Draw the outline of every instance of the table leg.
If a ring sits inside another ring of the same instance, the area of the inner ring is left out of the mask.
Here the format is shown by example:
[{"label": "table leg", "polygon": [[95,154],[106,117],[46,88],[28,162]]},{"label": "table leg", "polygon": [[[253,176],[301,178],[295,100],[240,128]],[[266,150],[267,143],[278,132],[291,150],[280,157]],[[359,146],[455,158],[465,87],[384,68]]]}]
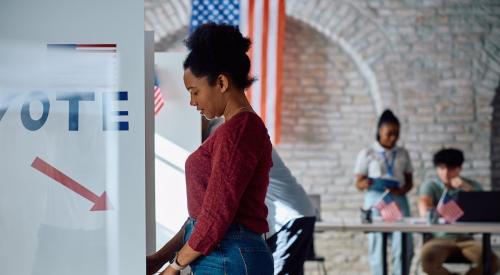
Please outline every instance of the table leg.
[{"label": "table leg", "polygon": [[382,251],[383,269],[383,275],[387,275],[387,244],[388,232],[382,232]]},{"label": "table leg", "polygon": [[490,233],[483,233],[482,240],[482,257],[483,275],[490,275],[492,274],[491,267],[491,261],[492,255],[490,239]]},{"label": "table leg", "polygon": [[407,245],[406,241],[408,234],[409,233],[404,233],[403,231],[401,235],[402,237],[402,251],[401,258],[402,256],[401,264],[402,262],[401,270],[401,274],[409,274],[406,269],[407,269],[408,254],[407,253]]}]

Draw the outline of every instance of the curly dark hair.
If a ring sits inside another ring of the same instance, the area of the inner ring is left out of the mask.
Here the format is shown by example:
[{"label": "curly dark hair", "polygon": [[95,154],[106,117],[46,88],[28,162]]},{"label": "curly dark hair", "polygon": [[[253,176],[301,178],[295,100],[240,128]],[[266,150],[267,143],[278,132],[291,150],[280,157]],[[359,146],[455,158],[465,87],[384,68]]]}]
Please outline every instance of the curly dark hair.
[{"label": "curly dark hair", "polygon": [[433,158],[433,162],[435,166],[442,165],[444,165],[449,168],[460,167],[461,167],[464,161],[464,155],[462,151],[458,149],[452,148],[447,148],[439,150],[437,153],[436,152]]},{"label": "curly dark hair", "polygon": [[221,74],[226,75],[237,88],[243,90],[249,87],[256,79],[249,75],[250,67],[250,60],[246,52],[249,50],[251,43],[250,39],[243,37],[238,28],[230,25],[224,24],[207,23],[198,27],[185,41],[185,45],[190,51],[183,64],[185,70],[189,68],[196,77],[202,77],[207,76],[210,85],[215,85],[216,78]]}]

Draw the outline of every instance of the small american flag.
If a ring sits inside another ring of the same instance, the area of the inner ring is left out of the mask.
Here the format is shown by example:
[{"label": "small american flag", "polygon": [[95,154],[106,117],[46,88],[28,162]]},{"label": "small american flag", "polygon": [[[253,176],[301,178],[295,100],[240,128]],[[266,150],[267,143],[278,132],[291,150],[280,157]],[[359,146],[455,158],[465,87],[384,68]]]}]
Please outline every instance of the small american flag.
[{"label": "small american flag", "polygon": [[155,75],[154,90],[154,112],[155,116],[157,115],[164,105],[164,101],[163,96],[161,91],[159,82],[156,76]]},{"label": "small american flag", "polygon": [[379,210],[383,220],[388,222],[392,222],[402,220],[403,216],[401,211],[395,200],[393,199],[392,195],[385,191],[378,203],[375,204],[374,207]]},{"label": "small american flag", "polygon": [[450,195],[449,195],[447,190],[445,190],[437,206],[437,212],[443,217],[446,222],[451,223],[455,222],[458,219],[464,214],[463,210],[460,207]]}]

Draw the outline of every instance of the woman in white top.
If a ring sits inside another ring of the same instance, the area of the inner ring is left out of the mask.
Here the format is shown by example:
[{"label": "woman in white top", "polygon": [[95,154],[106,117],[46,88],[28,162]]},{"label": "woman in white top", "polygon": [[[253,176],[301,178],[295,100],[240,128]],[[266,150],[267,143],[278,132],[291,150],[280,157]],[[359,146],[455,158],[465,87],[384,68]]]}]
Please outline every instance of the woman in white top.
[{"label": "woman in white top", "polygon": [[[400,123],[396,116],[389,110],[385,110],[379,118],[376,138],[376,142],[367,148],[363,149],[358,155],[355,168],[356,182],[357,189],[361,191],[365,191],[364,206],[365,209],[371,208],[383,195],[385,190],[374,182],[381,179],[391,182],[396,186],[389,188],[390,192],[405,217],[410,215],[409,205],[405,194],[410,191],[413,186],[411,161],[408,152],[404,148],[396,146],[400,130]],[[390,236],[392,239],[392,274],[397,275],[403,275],[408,274],[413,251],[412,239],[410,235],[405,239],[408,258],[404,274],[401,273],[402,267],[401,255],[402,253],[402,236],[401,232],[393,232]],[[372,271],[372,274],[382,274],[383,270],[382,249],[382,237],[381,233],[368,233],[369,249],[369,259]],[[380,214],[376,209],[372,209],[373,216],[380,216]]]}]

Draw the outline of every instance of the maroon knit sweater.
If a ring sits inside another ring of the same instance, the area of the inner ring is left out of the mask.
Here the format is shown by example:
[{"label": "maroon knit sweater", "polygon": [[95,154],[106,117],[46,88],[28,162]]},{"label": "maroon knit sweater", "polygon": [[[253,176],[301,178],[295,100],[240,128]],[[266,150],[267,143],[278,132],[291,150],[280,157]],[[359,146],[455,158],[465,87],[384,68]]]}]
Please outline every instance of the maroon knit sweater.
[{"label": "maroon knit sweater", "polygon": [[238,223],[259,234],[268,232],[267,215],[267,209],[264,202],[269,182],[269,172],[272,165],[271,151],[272,147],[266,127],[258,115],[252,112],[242,112],[235,115],[221,126],[194,152],[189,156],[186,162],[186,169],[187,199],[189,216],[197,220],[196,225],[188,242],[191,248],[206,255],[221,241],[231,223]]}]

